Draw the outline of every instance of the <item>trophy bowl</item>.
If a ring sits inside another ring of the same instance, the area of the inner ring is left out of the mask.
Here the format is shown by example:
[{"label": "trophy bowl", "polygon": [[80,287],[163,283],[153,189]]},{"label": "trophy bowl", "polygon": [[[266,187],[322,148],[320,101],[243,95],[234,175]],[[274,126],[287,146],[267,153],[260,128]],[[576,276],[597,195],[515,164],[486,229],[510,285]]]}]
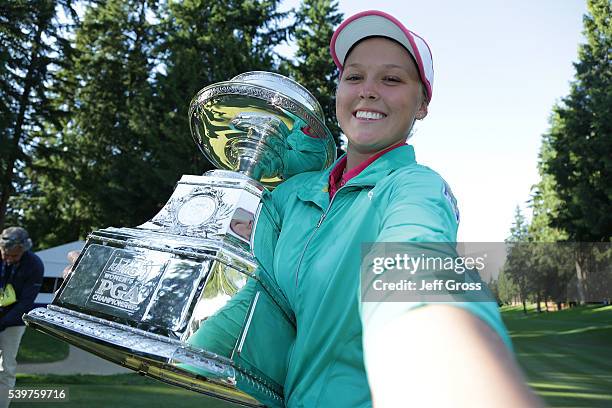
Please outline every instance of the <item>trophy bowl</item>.
[{"label": "trophy bowl", "polygon": [[152,219],[137,227],[110,227],[91,233],[71,272],[49,306],[33,310],[23,317],[27,325],[145,375],[227,401],[229,406],[280,407],[284,405],[283,388],[289,355],[296,334],[295,317],[270,273],[272,255],[279,232],[278,215],[270,204],[268,190],[296,173],[323,169],[335,160],[335,147],[318,103],[303,87],[281,75],[263,72],[250,72],[205,88],[194,97],[189,110],[192,136],[203,153],[220,168],[202,176],[184,175],[166,204]]},{"label": "trophy bowl", "polygon": [[[307,90],[292,80],[281,75],[262,71],[242,73],[229,81],[212,84],[198,92],[191,102],[189,112],[192,137],[205,156],[218,168],[239,172],[255,179],[268,187],[273,187],[292,175],[307,171],[319,170],[328,167],[336,158],[336,149],[332,135],[326,126],[321,106]],[[276,121],[290,133],[281,134],[275,129],[263,125],[261,132],[255,127],[245,129],[235,125],[235,119],[246,114],[257,115],[268,123]],[[301,131],[305,126],[308,130],[308,136]]]}]

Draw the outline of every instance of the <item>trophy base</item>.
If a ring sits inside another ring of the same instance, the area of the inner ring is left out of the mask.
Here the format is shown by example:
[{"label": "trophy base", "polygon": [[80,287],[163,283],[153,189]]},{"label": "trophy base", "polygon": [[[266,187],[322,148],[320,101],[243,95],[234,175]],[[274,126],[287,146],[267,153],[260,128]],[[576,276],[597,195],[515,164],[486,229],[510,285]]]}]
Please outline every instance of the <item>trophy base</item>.
[{"label": "trophy base", "polygon": [[[228,406],[260,407],[271,406],[283,406],[282,397],[262,384],[262,379],[256,378],[225,357],[161,336],[131,327],[101,319],[49,304],[48,308],[36,308],[22,318],[28,326],[62,340],[112,362],[136,371],[143,375],[174,385],[180,386],[228,402]],[[206,378],[182,367],[196,367],[206,373]],[[259,399],[255,399],[250,395],[257,395]],[[245,392],[238,389],[237,383]]]},{"label": "trophy base", "polygon": [[218,171],[209,176],[183,176],[168,202],[153,219],[136,228],[107,228],[91,233],[71,272],[49,306],[31,311],[24,319],[28,325],[108,360],[153,378],[233,403],[250,407],[282,407],[288,356],[295,337],[295,321],[282,295],[254,255],[254,230],[258,224],[258,244],[263,249],[274,248],[276,234],[270,214],[264,210],[263,187],[243,175]]}]

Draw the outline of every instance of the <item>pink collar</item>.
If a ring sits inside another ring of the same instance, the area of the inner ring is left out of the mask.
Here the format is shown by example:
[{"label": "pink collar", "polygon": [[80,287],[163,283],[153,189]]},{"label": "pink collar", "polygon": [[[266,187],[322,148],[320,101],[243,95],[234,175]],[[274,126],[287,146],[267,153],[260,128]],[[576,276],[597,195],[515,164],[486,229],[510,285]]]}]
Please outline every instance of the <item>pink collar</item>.
[{"label": "pink collar", "polygon": [[345,185],[350,180],[359,174],[373,162],[386,153],[394,149],[405,145],[405,143],[401,143],[389,147],[377,153],[349,171],[343,174],[343,172],[346,167],[347,159],[346,155],[337,163],[330,173],[329,180],[329,190],[330,200],[334,196],[338,189]]}]

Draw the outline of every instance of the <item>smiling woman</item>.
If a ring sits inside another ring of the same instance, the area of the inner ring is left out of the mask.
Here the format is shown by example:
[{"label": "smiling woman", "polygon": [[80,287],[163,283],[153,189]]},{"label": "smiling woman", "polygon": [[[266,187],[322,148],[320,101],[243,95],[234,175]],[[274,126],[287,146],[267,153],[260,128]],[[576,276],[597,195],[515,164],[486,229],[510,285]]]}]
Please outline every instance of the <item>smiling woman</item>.
[{"label": "smiling woman", "polygon": [[371,407],[374,401],[377,407],[418,406],[532,406],[537,404],[525,386],[511,354],[511,343],[494,302],[437,304],[422,302],[360,302],[360,296],[364,294],[360,277],[362,243],[442,243],[449,247],[456,239],[459,217],[455,200],[447,183],[435,171],[416,163],[413,147],[405,143],[416,120],[425,118],[432,95],[433,65],[431,53],[425,41],[391,16],[379,11],[366,11],[349,18],[338,27],[331,40],[331,54],[340,71],[336,108],[339,123],[348,140],[347,152],[325,171],[303,173],[291,177],[272,192],[267,211],[281,228],[274,250],[271,274],[295,315],[297,334],[288,362],[284,391],[285,404],[290,407]]},{"label": "smiling woman", "polygon": [[336,111],[339,124],[347,136],[350,154],[347,166],[349,170],[374,154],[388,147],[405,142],[416,119],[423,119],[427,114],[428,101],[423,93],[418,71],[414,60],[403,46],[393,40],[382,37],[370,37],[356,43],[349,52],[340,80],[336,97]]}]

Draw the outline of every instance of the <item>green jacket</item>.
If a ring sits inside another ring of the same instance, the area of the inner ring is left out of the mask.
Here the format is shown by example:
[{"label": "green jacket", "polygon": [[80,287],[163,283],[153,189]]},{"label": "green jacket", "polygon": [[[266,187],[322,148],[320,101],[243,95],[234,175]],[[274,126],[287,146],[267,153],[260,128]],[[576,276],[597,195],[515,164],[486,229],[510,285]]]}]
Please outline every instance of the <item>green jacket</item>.
[{"label": "green jacket", "polygon": [[[406,145],[388,152],[376,160],[339,190],[330,202],[327,179],[333,166],[324,171],[298,174],[280,185],[271,193],[271,203],[266,210],[280,229],[272,259],[263,259],[295,316],[297,327],[297,336],[288,360],[288,368],[284,391],[287,407],[370,407],[371,403],[363,356],[360,296],[360,274],[361,244],[368,242],[455,242],[459,218],[455,200],[448,186],[439,175],[427,167],[417,164],[412,146]],[[487,322],[509,344],[508,338],[495,304],[487,303],[456,304],[473,312]],[[404,309],[413,308],[416,304],[406,304]]]}]

